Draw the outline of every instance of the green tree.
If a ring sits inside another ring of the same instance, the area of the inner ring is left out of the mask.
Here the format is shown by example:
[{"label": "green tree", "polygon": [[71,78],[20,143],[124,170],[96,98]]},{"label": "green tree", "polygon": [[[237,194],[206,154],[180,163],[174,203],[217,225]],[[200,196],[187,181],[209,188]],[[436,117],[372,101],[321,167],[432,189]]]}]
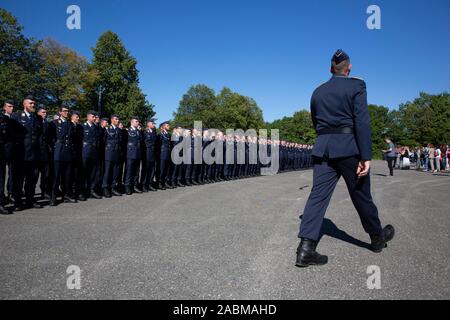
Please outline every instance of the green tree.
[{"label": "green tree", "polygon": [[186,126],[193,126],[194,121],[202,121],[204,127],[215,128],[224,131],[227,129],[258,129],[263,127],[264,123],[262,111],[253,99],[232,91],[228,88],[224,87],[216,97],[214,90],[202,84],[198,84],[189,88],[186,94],[184,94],[174,115],[174,122]]},{"label": "green tree", "polygon": [[267,125],[271,129],[278,129],[280,134],[280,139],[285,140],[291,142],[296,142],[304,144],[311,144],[315,142],[316,135],[311,118],[310,112],[306,110],[302,110],[295,113],[290,117],[283,117],[282,119],[278,119]]},{"label": "green tree", "polygon": [[51,109],[55,110],[64,103],[66,105],[72,108],[85,112],[88,107],[86,103],[86,94],[83,88],[84,82],[95,82],[98,76],[94,69],[89,68],[89,64],[86,58],[80,56],[74,51],[61,45],[53,39],[46,39],[40,45],[38,49],[43,60],[43,64],[39,72],[40,78],[42,79],[41,86],[41,90],[44,94],[44,103]]},{"label": "green tree", "polygon": [[142,118],[149,114],[152,114],[152,105],[147,102],[145,96],[139,87],[139,74],[136,66],[137,62],[126,49],[116,33],[108,31],[101,35],[93,51],[93,60],[91,68],[98,74],[98,79],[92,83],[88,83],[84,86],[88,92],[89,99],[91,106],[97,106],[101,94],[100,106],[102,114],[110,115],[114,113],[127,120],[132,116],[138,116]]},{"label": "green tree", "polygon": [[438,144],[445,144],[449,143],[450,137],[450,95],[446,92],[436,95],[432,95],[425,93],[420,93],[420,96],[412,101],[409,101],[400,105],[398,110],[393,110],[389,113],[389,117],[387,135],[391,137],[395,143],[402,145],[413,146],[424,145],[429,143]]},{"label": "green tree", "polygon": [[4,9],[0,8],[0,100],[13,99],[18,103],[28,94],[34,94],[37,98],[41,98],[43,94],[40,90],[40,81],[38,72],[42,64],[42,61],[38,51],[39,42],[26,38],[22,33],[23,28],[18,22],[16,18]]},{"label": "green tree", "polygon": [[217,113],[214,118],[215,122],[214,124],[216,128],[223,130],[230,129],[240,129],[244,130],[253,129],[257,130],[264,127],[264,123],[262,110],[258,106],[255,100],[249,97],[244,96],[229,89],[230,88],[224,87],[217,97]]},{"label": "green tree", "polygon": [[375,159],[382,159],[382,150],[386,149],[386,144],[384,140],[387,136],[387,132],[389,125],[389,109],[383,106],[379,106],[370,104],[368,108],[371,121],[372,148],[372,154]]},{"label": "green tree", "polygon": [[202,84],[198,84],[194,86],[191,86],[183,96],[175,113],[173,114],[175,123],[185,126],[193,126],[195,121],[202,121],[204,126],[212,127],[215,123],[214,116],[216,113],[217,105],[217,101],[214,90]]}]

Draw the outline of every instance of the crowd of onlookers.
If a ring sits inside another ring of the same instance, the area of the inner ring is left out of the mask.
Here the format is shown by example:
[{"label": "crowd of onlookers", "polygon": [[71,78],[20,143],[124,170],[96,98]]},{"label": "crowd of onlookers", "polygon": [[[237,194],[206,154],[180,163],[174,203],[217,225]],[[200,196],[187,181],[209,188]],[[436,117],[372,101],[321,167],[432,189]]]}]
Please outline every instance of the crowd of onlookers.
[{"label": "crowd of onlookers", "polygon": [[394,150],[395,156],[393,160],[394,162],[393,166],[398,169],[410,169],[412,165],[415,169],[435,173],[442,171],[450,171],[450,149],[448,145],[438,145],[428,144],[428,145],[421,147],[410,148],[407,146],[396,145]]},{"label": "crowd of onlookers", "polygon": [[448,145],[438,145],[428,144],[427,146],[414,148],[412,155],[414,163],[417,163],[416,169],[421,169],[424,171],[436,172],[443,171],[450,171],[450,150]]}]

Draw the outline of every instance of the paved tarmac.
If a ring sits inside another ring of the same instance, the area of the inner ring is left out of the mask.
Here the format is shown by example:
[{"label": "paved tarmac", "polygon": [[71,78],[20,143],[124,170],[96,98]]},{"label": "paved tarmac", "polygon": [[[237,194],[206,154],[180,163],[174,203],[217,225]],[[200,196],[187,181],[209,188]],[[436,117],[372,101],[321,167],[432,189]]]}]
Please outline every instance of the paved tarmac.
[{"label": "paved tarmac", "polygon": [[[365,233],[349,197],[343,179],[339,182],[328,209],[318,252],[329,255],[329,262],[326,266],[301,269],[294,267],[299,219],[312,186],[312,171],[302,171],[221,183],[69,204],[24,211],[0,218],[0,299],[450,299],[450,272],[449,267],[450,245],[450,173],[435,175],[421,172],[396,170],[394,177],[386,176],[388,170],[385,162],[375,161],[372,173],[372,191],[383,224],[394,224],[397,236],[380,255],[368,250],[369,238]],[[79,266],[81,272],[80,289],[68,290],[66,270],[71,265]],[[373,265],[380,267],[380,289],[369,289],[367,268]]]}]

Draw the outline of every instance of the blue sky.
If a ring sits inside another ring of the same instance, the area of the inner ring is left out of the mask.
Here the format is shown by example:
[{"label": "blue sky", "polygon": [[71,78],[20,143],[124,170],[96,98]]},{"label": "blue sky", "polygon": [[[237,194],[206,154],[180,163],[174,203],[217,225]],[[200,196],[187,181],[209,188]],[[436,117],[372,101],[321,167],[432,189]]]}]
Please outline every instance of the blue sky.
[{"label": "blue sky", "polygon": [[[270,121],[309,107],[310,96],[314,88],[329,79],[330,58],[337,48],[342,48],[350,55],[353,66],[352,75],[364,78],[367,82],[369,103],[395,108],[402,102],[414,99],[422,91],[433,93],[449,91],[450,77],[450,0],[409,1],[397,0],[381,1],[350,0],[332,1],[324,0],[306,1],[184,0],[52,0],[0,0],[0,6],[12,12],[24,27],[24,34],[40,39],[51,37],[91,59],[91,51],[102,31],[111,30],[117,33],[133,56],[138,60],[141,87],[151,103],[156,105],[157,118],[161,121],[171,118],[183,94],[192,84],[203,83],[218,91],[224,86],[255,99],[263,111],[265,120]],[[81,8],[81,30],[67,30],[66,25],[66,8],[74,3]],[[369,30],[366,26],[367,6],[377,4],[381,10],[381,30]]]}]

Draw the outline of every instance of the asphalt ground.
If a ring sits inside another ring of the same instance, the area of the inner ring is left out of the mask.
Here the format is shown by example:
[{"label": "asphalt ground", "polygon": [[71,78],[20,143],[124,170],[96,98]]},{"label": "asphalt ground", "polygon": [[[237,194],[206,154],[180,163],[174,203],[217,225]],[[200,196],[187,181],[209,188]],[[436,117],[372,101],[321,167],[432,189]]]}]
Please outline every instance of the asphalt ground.
[{"label": "asphalt ground", "polygon": [[[28,210],[0,217],[0,299],[450,299],[449,244],[450,216],[450,173],[433,174],[410,170],[396,170],[394,177],[387,176],[388,170],[385,162],[375,160],[371,175],[373,194],[383,225],[392,224],[396,229],[396,237],[381,254],[368,251],[369,237],[365,234],[342,179],[336,188],[323,225],[323,236],[317,249],[320,253],[328,255],[330,261],[325,266],[302,269],[294,267],[299,219],[312,186],[312,171],[298,171],[234,181],[98,200]],[[68,266],[79,266],[81,289],[69,289],[67,283],[70,276],[67,272]],[[379,267],[380,289],[368,289],[368,266]]]}]

